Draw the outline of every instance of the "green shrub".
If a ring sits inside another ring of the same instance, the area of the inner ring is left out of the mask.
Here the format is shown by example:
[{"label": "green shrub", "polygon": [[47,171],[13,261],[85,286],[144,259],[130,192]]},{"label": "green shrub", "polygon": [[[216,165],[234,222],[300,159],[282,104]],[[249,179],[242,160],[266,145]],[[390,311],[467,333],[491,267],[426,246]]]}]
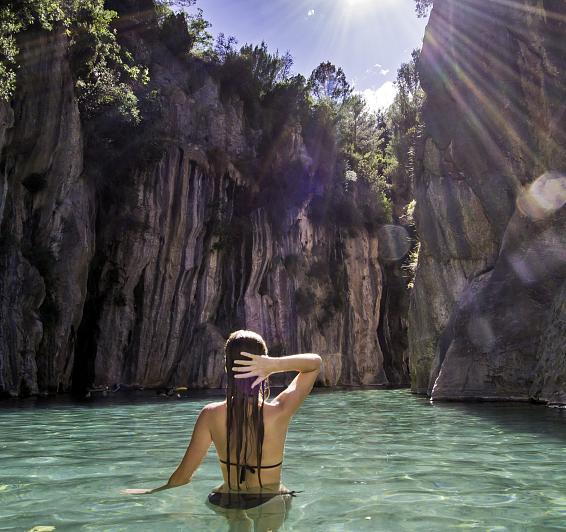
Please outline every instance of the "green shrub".
[{"label": "green shrub", "polygon": [[120,46],[111,25],[117,16],[116,12],[105,8],[103,0],[91,0],[87,2],[82,0],[7,0],[0,8],[0,97],[8,101],[14,94],[16,79],[18,49],[16,36],[29,28],[39,28],[46,31],[63,32],[68,36],[70,44],[70,55],[72,70],[76,83],[78,101],[83,115],[89,117],[108,105],[115,107],[123,117],[134,122],[139,121],[139,111],[137,105],[137,98],[132,88],[134,83],[145,84],[148,79],[147,69],[135,64],[132,55]]},{"label": "green shrub", "polygon": [[414,286],[414,282],[416,274],[418,264],[420,249],[420,242],[418,242],[410,252],[408,258],[403,268],[408,274],[408,282],[407,287],[411,290]]},{"label": "green shrub", "polygon": [[185,13],[171,13],[162,20],[160,31],[160,36],[167,47],[175,56],[187,56],[194,43],[193,39],[189,32]]}]

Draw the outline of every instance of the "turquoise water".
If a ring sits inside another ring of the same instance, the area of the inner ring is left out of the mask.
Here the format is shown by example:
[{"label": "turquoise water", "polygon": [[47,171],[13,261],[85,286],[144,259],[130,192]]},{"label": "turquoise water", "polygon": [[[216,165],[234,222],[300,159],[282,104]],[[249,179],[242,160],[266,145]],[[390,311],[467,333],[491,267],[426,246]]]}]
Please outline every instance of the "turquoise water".
[{"label": "turquoise water", "polygon": [[[404,390],[359,390],[312,394],[294,418],[288,436],[283,481],[290,489],[305,490],[294,499],[282,530],[313,531],[482,530],[566,530],[566,411],[525,404],[433,404]],[[171,401],[161,399],[140,403],[123,403],[0,409],[0,530],[29,530],[36,526],[54,527],[58,530],[150,531],[159,530],[227,530],[226,521],[203,504],[210,489],[220,482],[220,472],[212,449],[189,486],[145,496],[121,495],[121,488],[154,487],[166,480],[182,457],[198,411],[209,399]]]}]

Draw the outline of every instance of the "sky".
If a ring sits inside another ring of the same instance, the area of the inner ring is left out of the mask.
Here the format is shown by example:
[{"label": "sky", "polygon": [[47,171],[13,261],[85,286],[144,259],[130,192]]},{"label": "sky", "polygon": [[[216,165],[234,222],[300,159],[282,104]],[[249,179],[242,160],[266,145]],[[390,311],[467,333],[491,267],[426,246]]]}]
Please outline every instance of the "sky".
[{"label": "sky", "polygon": [[213,24],[210,30],[215,36],[220,32],[237,37],[239,45],[246,43],[258,44],[264,39],[270,51],[290,52],[294,59],[293,71],[307,77],[318,64],[327,60],[342,68],[356,91],[362,93],[372,109],[385,108],[391,103],[395,94],[394,82],[398,67],[410,58],[410,52],[422,44],[426,20],[417,18],[414,9],[414,0],[197,0],[197,6],[203,9],[204,18]]}]

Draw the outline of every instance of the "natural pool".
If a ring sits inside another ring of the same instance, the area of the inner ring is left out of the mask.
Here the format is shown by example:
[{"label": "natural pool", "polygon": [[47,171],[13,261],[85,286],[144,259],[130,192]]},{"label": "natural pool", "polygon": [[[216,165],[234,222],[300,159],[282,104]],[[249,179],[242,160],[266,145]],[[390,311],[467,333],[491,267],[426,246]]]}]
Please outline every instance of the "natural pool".
[{"label": "natural pool", "polygon": [[[311,531],[404,530],[435,531],[475,528],[479,530],[566,530],[566,411],[539,406],[505,403],[463,404],[453,403],[433,404],[404,390],[354,390],[312,394],[294,418],[288,437],[283,480],[289,488],[304,491],[295,498],[283,530]],[[166,480],[182,456],[198,411],[210,398],[174,401],[161,398],[142,402],[119,402],[87,405],[60,404],[46,407],[0,407],[0,530],[29,530],[36,526],[51,526],[56,530],[147,531],[166,530],[227,530],[226,521],[203,504],[210,489],[220,482],[220,472],[212,449],[190,485],[152,495],[130,496],[120,494],[122,488],[153,487]]]}]

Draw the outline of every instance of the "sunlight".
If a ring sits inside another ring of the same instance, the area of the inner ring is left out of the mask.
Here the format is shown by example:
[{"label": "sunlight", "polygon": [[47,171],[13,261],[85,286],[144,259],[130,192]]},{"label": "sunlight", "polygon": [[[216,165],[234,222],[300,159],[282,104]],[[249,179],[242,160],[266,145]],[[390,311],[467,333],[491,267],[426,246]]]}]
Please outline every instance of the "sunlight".
[{"label": "sunlight", "polygon": [[394,4],[398,3],[398,0],[380,0],[376,2],[375,0],[343,0],[345,7],[351,9],[355,8],[359,11],[366,10],[370,8],[374,10],[386,6],[390,6]]}]

